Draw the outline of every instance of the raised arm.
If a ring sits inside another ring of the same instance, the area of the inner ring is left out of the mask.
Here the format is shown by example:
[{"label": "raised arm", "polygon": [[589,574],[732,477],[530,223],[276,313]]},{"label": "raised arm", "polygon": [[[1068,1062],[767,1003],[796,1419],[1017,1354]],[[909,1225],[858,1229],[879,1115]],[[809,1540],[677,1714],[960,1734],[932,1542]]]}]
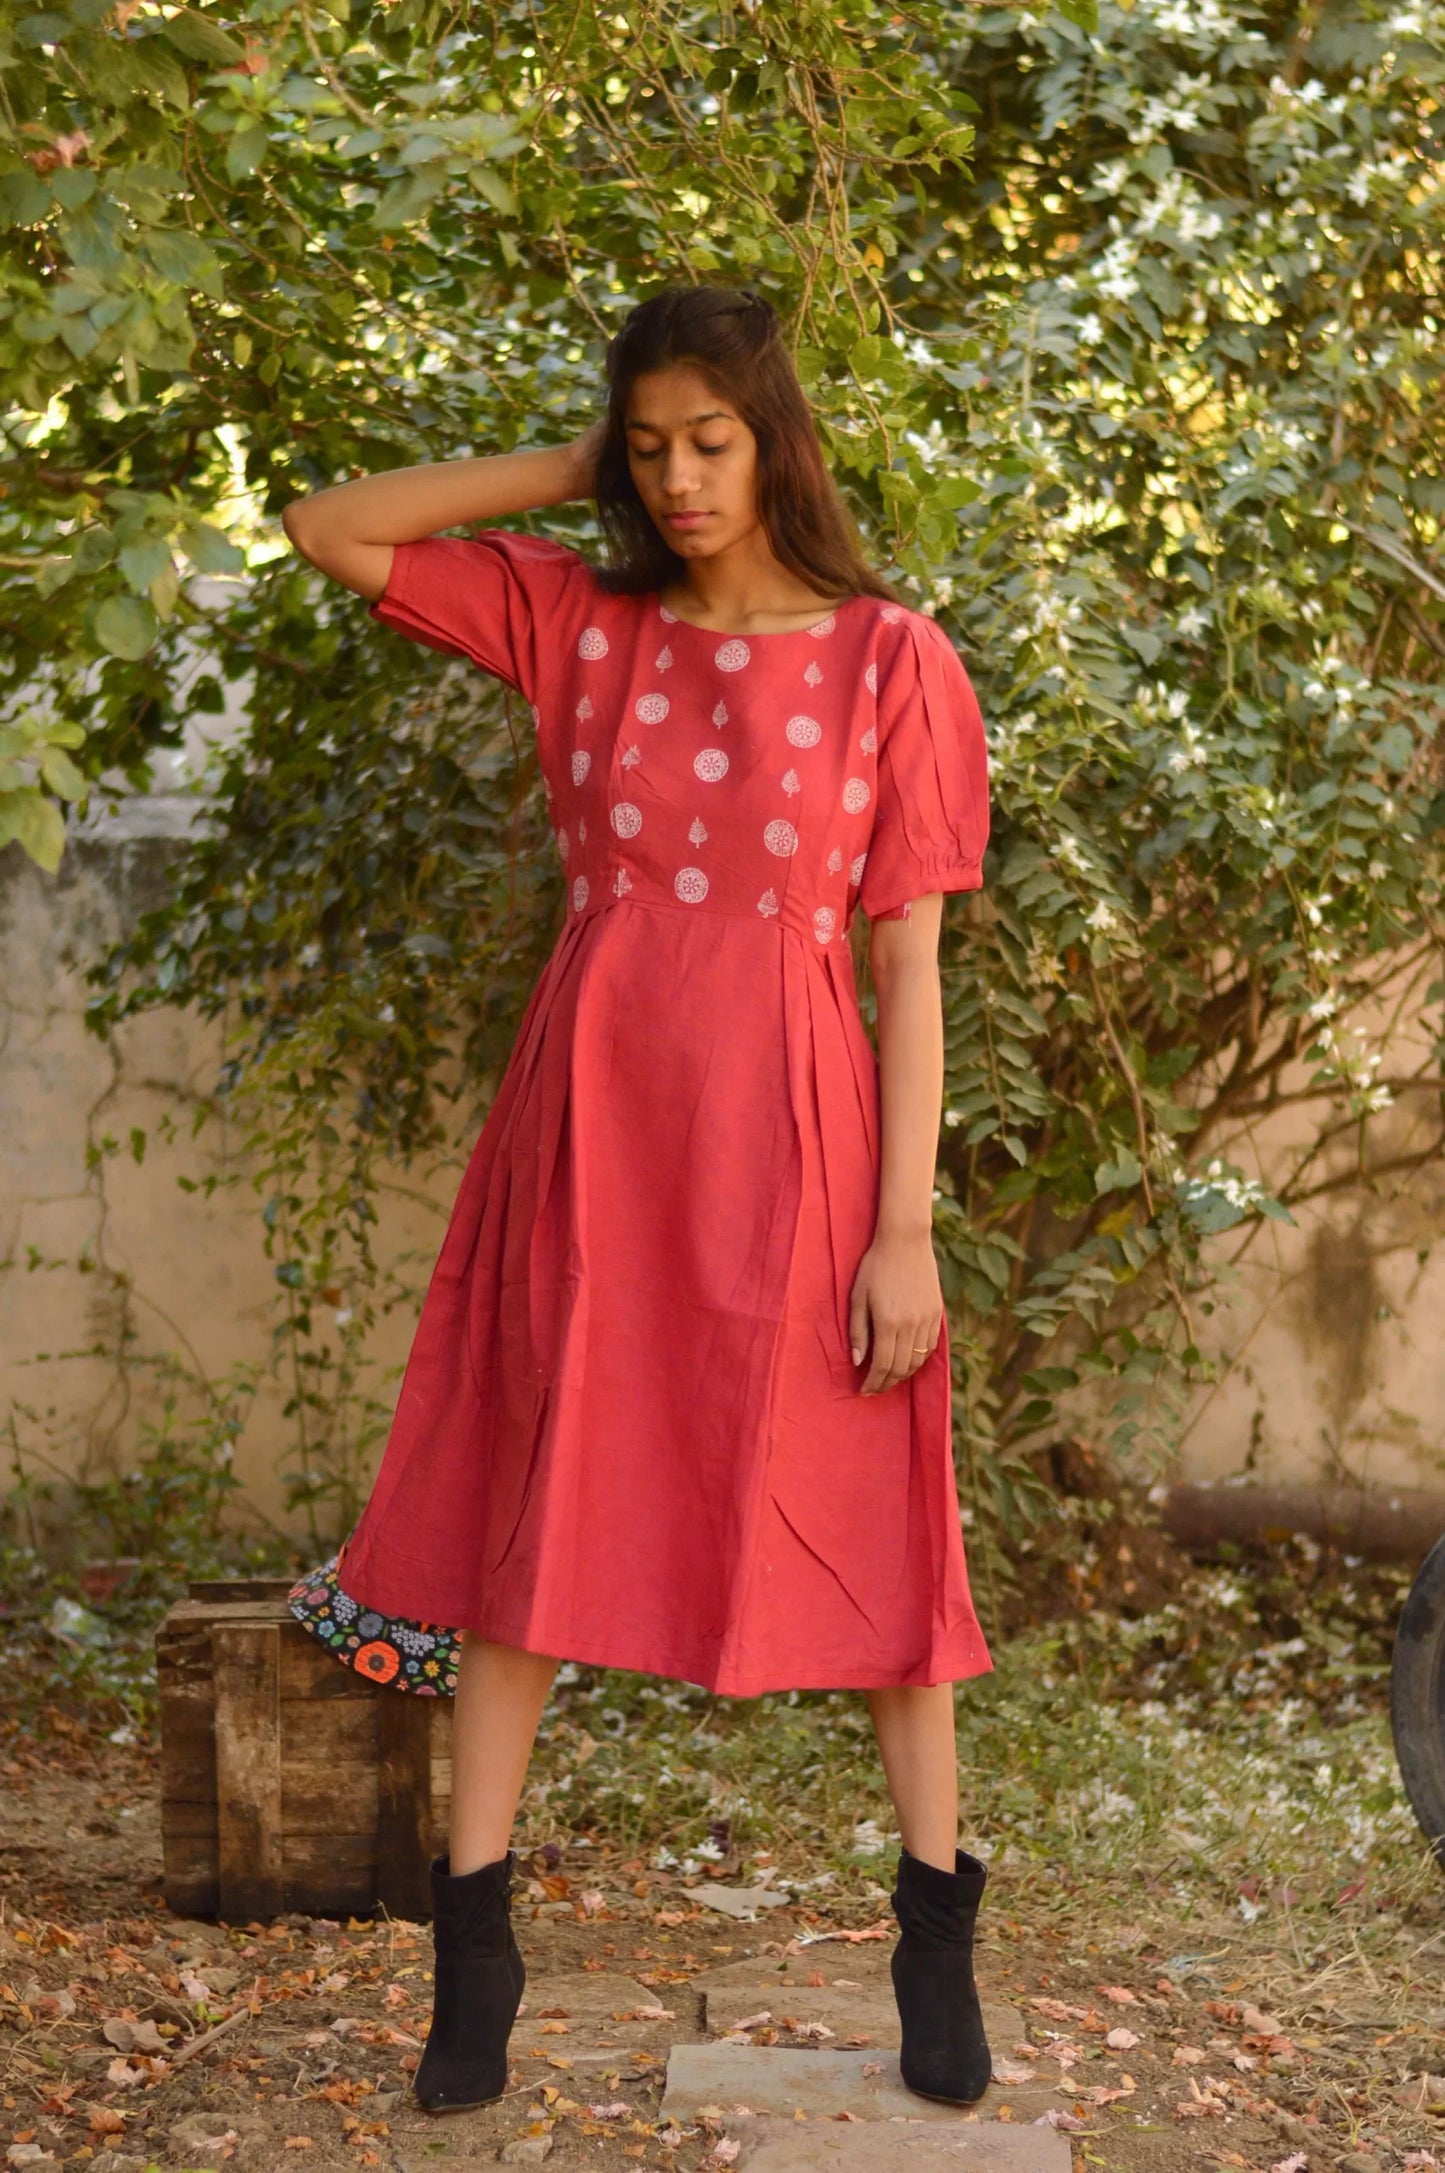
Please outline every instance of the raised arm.
[{"label": "raised arm", "polygon": [[599,421],[567,445],[411,466],[350,481],[292,501],[282,512],[282,525],[292,546],[317,569],[371,601],[383,596],[390,578],[394,546],[419,540],[463,524],[483,525],[533,508],[589,496],[605,425]]}]

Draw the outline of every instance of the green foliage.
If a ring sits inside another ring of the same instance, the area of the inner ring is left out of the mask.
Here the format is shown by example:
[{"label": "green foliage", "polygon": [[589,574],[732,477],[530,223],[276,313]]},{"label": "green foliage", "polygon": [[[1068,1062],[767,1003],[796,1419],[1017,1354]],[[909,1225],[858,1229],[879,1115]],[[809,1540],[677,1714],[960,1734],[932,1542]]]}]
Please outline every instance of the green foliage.
[{"label": "green foliage", "polygon": [[[357,1337],[382,1303],[370,1238],[388,1157],[437,1152],[493,1083],[561,915],[527,722],[476,676],[384,636],[280,549],[275,519],[288,497],[362,470],[573,435],[595,412],[602,345],[631,303],[665,277],[759,281],[783,306],[835,468],[879,557],[961,643],[993,738],[996,826],[984,899],[953,909],[946,927],[947,1098],[935,1226],[956,1335],[961,1446],[981,1512],[1018,1531],[1041,1501],[1024,1449],[1080,1385],[1110,1402],[1118,1446],[1145,1454],[1167,1442],[1178,1383],[1198,1371],[1207,1243],[1346,1183],[1402,1181],[1441,1141],[1439,1009],[1441,510],[1439,91],[1445,12],[1354,0],[1313,13],[1182,0],[1035,15],[950,6],[576,12],[254,5],[230,20],[77,5],[9,20],[0,363],[10,382],[5,611],[14,639],[0,696],[87,726],[86,763],[130,771],[180,731],[197,648],[245,692],[249,733],[219,764],[214,828],[186,857],[172,900],[111,963],[98,1024],[149,1001],[197,1004],[229,1027],[228,1097],[249,1110],[294,1375],[293,1414],[320,1429],[303,1494],[358,1466],[374,1413],[327,1432],[349,1358],[304,1366],[326,1291],[341,1290]],[[1264,1181],[1256,1128],[1300,1103],[1303,1145]],[[544,525],[586,543],[580,509],[554,509]]]}]

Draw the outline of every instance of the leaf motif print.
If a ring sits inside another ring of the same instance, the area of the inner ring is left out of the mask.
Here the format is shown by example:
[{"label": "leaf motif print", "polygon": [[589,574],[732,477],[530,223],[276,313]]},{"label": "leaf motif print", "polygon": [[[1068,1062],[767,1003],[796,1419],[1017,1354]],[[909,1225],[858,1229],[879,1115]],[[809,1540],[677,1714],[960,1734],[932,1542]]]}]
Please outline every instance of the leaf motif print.
[{"label": "leaf motif print", "polygon": [[835,846],[830,853],[826,864],[829,872],[836,874],[842,867],[842,853],[839,847]]},{"label": "leaf motif print", "polygon": [[822,683],[824,674],[815,659],[809,663],[803,675],[807,685],[815,687]]},{"label": "leaf motif print", "polygon": [[859,742],[860,750],[867,754],[873,754],[877,748],[877,733],[875,727],[869,726],[861,736]]},{"label": "leaf motif print", "polygon": [[560,857],[564,862],[570,853],[570,841],[568,831],[564,828],[559,828],[556,833],[557,848]]},{"label": "leaf motif print", "polygon": [[579,815],[577,823],[577,836],[579,844],[585,844],[587,835],[585,816]]},{"label": "leaf motif print", "polygon": [[664,646],[655,661],[655,670],[664,671],[670,669],[674,661],[673,655],[670,646]]},{"label": "leaf motif print", "polygon": [[758,910],[766,916],[776,915],[780,909],[779,902],[775,892],[770,886],[762,895],[758,902]]},{"label": "leaf motif print", "polygon": [[695,867],[683,867],[674,878],[674,891],[681,901],[691,903],[699,903],[706,897],[708,889],[708,879],[704,871]]},{"label": "leaf motif print", "polygon": [[750,660],[750,649],[742,639],[732,639],[723,643],[716,652],[714,661],[718,669],[731,673],[745,669]]},{"label": "leaf motif print", "polygon": [[715,726],[720,727],[725,726],[728,721],[728,713],[725,703],[720,701],[716,706],[712,714],[712,720]]},{"label": "leaf motif print", "polygon": [[632,879],[625,868],[619,867],[616,871],[612,887],[615,895],[620,897],[625,895],[633,889]]},{"label": "leaf motif print", "polygon": [[801,790],[801,785],[797,770],[790,768],[784,775],[781,781],[782,789],[790,795],[795,794]]},{"label": "leaf motif print", "polygon": [[885,604],[880,613],[880,617],[883,622],[889,624],[894,624],[899,622],[903,616],[902,607],[894,604]]},{"label": "leaf motif print", "polygon": [[801,748],[816,745],[822,736],[822,728],[818,721],[808,715],[795,715],[789,719],[785,727],[785,734],[790,744]]},{"label": "leaf motif print", "polygon": [[580,786],[585,780],[591,768],[591,755],[588,750],[579,748],[573,750],[571,757],[571,773],[574,784]]},{"label": "leaf motif print", "polygon": [[578,722],[587,722],[594,713],[593,706],[590,696],[585,695],[577,702],[575,713]]},{"label": "leaf motif print", "polygon": [[635,703],[635,713],[640,721],[649,724],[659,723],[667,717],[670,707],[669,698],[659,693],[649,693],[639,697]]},{"label": "leaf motif print", "polygon": [[764,831],[764,841],[768,851],[785,858],[797,851],[799,841],[797,832],[792,824],[782,819],[774,819],[767,824]]},{"label": "leaf motif print", "polygon": [[845,810],[850,813],[859,812],[868,805],[871,795],[871,789],[867,781],[861,778],[851,777],[844,784],[842,795],[842,803]]},{"label": "leaf motif print", "polygon": [[589,626],[583,630],[579,637],[577,654],[583,659],[591,661],[600,659],[608,654],[608,645],[605,635],[600,628]]},{"label": "leaf motif print", "polygon": [[850,882],[855,887],[861,884],[867,853],[865,851],[855,856],[850,864]]},{"label": "leaf motif print", "polygon": [[706,841],[708,837],[708,832],[701,818],[696,816],[689,828],[688,835],[690,841],[696,846]]},{"label": "leaf motif print", "polygon": [[629,744],[620,759],[621,766],[625,769],[632,767],[642,760],[641,750],[634,744]]},{"label": "leaf motif print", "polygon": [[693,768],[699,779],[706,782],[718,782],[726,775],[729,767],[729,758],[722,748],[703,748],[694,759]]}]

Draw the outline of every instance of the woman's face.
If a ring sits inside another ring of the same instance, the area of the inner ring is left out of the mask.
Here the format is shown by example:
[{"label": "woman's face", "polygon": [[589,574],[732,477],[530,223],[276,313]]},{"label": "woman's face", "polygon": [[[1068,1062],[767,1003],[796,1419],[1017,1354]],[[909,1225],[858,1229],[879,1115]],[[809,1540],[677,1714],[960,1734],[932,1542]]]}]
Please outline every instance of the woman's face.
[{"label": "woman's face", "polygon": [[630,472],[645,508],[674,551],[684,558],[707,558],[741,540],[756,528],[756,437],[734,408],[692,366],[680,364],[638,376],[633,382],[625,417]]}]

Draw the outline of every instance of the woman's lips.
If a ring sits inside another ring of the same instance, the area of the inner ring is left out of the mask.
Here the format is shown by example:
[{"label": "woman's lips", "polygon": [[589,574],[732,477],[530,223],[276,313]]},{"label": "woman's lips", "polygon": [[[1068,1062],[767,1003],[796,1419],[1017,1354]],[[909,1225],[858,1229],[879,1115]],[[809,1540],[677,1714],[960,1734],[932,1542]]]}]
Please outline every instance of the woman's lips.
[{"label": "woman's lips", "polygon": [[665,517],[669,525],[681,528],[689,528],[699,524],[710,516],[704,512],[688,512],[686,513],[669,513]]}]

